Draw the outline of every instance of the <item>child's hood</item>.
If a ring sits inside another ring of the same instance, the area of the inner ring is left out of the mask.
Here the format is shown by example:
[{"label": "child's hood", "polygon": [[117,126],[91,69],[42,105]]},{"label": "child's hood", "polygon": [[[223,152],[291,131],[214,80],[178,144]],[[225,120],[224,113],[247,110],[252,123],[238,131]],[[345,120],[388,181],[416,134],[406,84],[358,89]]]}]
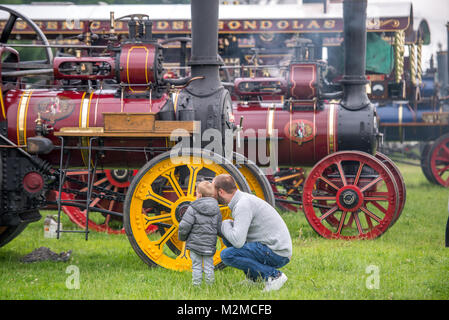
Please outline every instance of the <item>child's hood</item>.
[{"label": "child's hood", "polygon": [[190,204],[193,208],[201,214],[209,216],[214,216],[212,215],[220,214],[218,203],[216,199],[211,197],[204,197],[196,200]]}]

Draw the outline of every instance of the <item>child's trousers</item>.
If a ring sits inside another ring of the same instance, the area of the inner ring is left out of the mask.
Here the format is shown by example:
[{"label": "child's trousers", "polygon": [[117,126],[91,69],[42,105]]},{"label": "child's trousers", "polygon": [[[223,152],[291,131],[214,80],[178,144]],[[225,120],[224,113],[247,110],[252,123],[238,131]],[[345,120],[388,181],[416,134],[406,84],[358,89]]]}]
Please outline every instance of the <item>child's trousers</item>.
[{"label": "child's trousers", "polygon": [[192,274],[193,280],[192,278],[193,285],[200,285],[202,281],[203,270],[205,275],[205,280],[207,284],[212,284],[214,281],[214,271],[213,256],[206,256],[200,255],[190,250],[190,255],[192,262]]}]

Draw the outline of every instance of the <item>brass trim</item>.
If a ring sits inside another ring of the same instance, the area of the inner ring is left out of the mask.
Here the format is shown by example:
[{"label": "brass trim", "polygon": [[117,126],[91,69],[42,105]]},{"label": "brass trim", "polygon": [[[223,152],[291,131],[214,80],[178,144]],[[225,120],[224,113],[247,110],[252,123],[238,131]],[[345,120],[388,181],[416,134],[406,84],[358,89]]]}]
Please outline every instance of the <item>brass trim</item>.
[{"label": "brass trim", "polygon": [[329,110],[328,121],[328,154],[335,152],[335,104],[330,104]]},{"label": "brass trim", "polygon": [[26,143],[26,121],[28,108],[31,95],[33,90],[25,90],[21,98],[20,99],[17,112],[17,144],[20,145],[25,145]]}]

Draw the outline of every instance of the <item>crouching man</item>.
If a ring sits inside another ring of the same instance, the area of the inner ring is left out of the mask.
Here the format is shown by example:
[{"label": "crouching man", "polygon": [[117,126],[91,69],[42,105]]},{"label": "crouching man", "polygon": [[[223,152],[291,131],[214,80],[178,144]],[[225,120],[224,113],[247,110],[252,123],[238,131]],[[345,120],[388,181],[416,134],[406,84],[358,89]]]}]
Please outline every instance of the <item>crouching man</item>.
[{"label": "crouching man", "polygon": [[249,283],[262,279],[265,283],[264,291],[279,290],[287,280],[287,276],[278,270],[290,261],[292,254],[292,241],[287,226],[276,210],[267,202],[251,194],[242,192],[237,189],[235,181],[230,175],[219,175],[214,178],[213,183],[216,190],[217,201],[221,204],[228,205],[232,212],[233,220],[224,220],[221,229],[227,248],[221,252],[221,258],[224,264],[243,270]]}]

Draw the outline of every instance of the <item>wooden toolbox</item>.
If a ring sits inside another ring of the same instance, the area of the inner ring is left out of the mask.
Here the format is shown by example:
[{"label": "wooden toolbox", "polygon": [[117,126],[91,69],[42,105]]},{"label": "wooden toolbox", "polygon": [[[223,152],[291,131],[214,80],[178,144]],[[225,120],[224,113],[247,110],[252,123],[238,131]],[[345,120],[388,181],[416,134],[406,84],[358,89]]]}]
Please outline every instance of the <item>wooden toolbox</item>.
[{"label": "wooden toolbox", "polygon": [[81,128],[77,127],[66,127],[55,133],[56,136],[87,136],[110,137],[169,137],[175,129],[181,129],[185,134],[177,134],[177,136],[190,135],[199,130],[199,121],[168,121],[156,120],[156,113],[103,113],[104,127],[98,127]]}]

